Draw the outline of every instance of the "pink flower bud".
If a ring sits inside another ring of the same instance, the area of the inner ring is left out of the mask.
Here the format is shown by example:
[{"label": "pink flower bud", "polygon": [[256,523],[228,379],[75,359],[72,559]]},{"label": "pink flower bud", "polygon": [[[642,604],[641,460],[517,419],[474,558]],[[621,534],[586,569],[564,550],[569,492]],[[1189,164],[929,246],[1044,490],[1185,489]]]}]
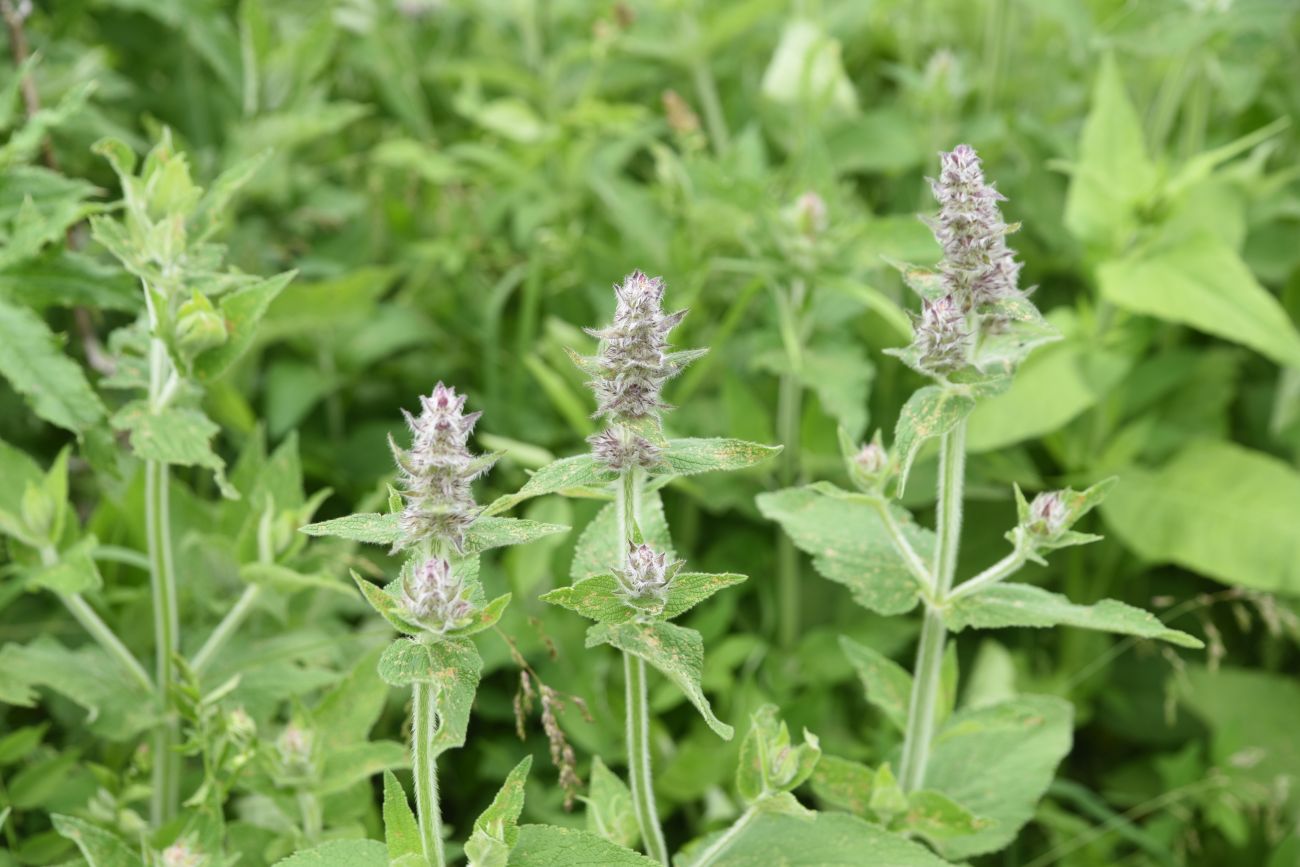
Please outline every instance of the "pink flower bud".
[{"label": "pink flower bud", "polygon": [[1049,537],[1055,537],[1066,528],[1067,511],[1061,492],[1054,491],[1038,494],[1031,503],[1029,509],[1029,529],[1037,534]]},{"label": "pink flower bud", "polygon": [[460,625],[475,612],[475,607],[469,597],[469,589],[447,560],[434,557],[409,567],[402,585],[403,603],[407,616],[413,621],[437,633],[442,633]]}]

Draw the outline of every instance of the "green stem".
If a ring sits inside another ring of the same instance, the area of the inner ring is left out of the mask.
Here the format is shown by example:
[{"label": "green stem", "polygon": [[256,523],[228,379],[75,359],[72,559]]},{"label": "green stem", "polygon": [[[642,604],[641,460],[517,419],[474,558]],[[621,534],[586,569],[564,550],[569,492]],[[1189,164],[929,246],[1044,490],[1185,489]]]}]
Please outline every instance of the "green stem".
[{"label": "green stem", "polygon": [[311,791],[303,789],[298,792],[297,798],[300,812],[302,819],[304,836],[309,843],[317,842],[323,831],[323,821],[320,801]]},{"label": "green stem", "polygon": [[[807,293],[806,282],[797,278],[786,293],[778,290],[776,299],[781,337],[789,370],[780,377],[778,396],[778,439],[783,445],[779,475],[782,488],[798,484],[802,472],[801,459],[801,425],[803,405],[801,313]],[[788,650],[796,645],[802,623],[800,565],[797,551],[790,537],[777,529],[777,603],[778,639],[781,646]]]},{"label": "green stem", "polygon": [[173,749],[178,739],[178,720],[171,705],[169,689],[174,679],[174,654],[179,650],[179,620],[171,542],[169,507],[168,465],[149,460],[145,466],[145,505],[154,617],[156,669],[155,681],[158,703],[164,718],[154,734],[153,790],[151,804],[151,817],[155,826],[165,823],[175,815],[179,798],[180,757]]},{"label": "green stem", "polygon": [[907,793],[923,788],[930,747],[934,732],[936,706],[941,685],[941,674],[946,632],[942,610],[952,586],[959,551],[964,477],[966,421],[962,421],[941,440],[937,511],[937,546],[933,570],[933,599],[927,601],[909,705],[908,721],[900,764],[900,784]]},{"label": "green stem", "polygon": [[757,815],[758,811],[756,806],[750,806],[721,836],[698,856],[696,860],[692,862],[692,867],[708,867],[733,844],[735,840],[753,820]]},{"label": "green stem", "polygon": [[435,754],[430,749],[437,730],[437,692],[432,684],[417,682],[412,685],[413,702],[412,739],[414,779],[419,830],[426,863],[432,867],[444,867],[445,861],[443,846]]},{"label": "green stem", "polygon": [[1014,550],[1003,558],[977,575],[963,582],[948,594],[947,601],[950,602],[969,595],[1001,581],[1018,571],[1028,559],[1028,547],[1020,535],[1021,531],[1017,530],[1017,540]]},{"label": "green stem", "polygon": [[933,591],[933,574],[904,535],[895,515],[891,512],[888,502],[882,498],[876,498],[873,503],[885,526],[893,545],[920,586],[929,592]]},{"label": "green stem", "polygon": [[699,45],[702,38],[695,12],[691,10],[684,16],[683,31],[685,38],[692,44],[690,70],[697,96],[700,102],[709,139],[715,154],[722,155],[729,147],[729,133],[722,108],[715,77],[710,66],[708,57],[700,52]]},{"label": "green stem", "polygon": [[[624,652],[626,695],[626,731],[630,789],[635,813],[647,855],[665,866],[670,864],[668,850],[657,813],[653,788],[649,721],[650,717],[645,664],[640,657]],[[640,471],[624,471],[615,483],[617,526],[622,557],[626,564],[634,524],[638,524],[643,478]]]}]

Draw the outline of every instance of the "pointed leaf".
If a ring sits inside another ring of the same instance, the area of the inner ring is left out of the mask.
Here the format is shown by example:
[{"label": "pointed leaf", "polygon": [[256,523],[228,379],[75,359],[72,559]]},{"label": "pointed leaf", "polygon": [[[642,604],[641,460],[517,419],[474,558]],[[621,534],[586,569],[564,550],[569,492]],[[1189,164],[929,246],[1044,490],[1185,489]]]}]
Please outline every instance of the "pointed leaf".
[{"label": "pointed leaf", "polygon": [[394,861],[404,856],[413,855],[423,859],[422,844],[416,819],[412,811],[405,792],[400,783],[391,771],[384,771],[384,784],[383,815],[387,855],[390,861]]},{"label": "pointed leaf", "polygon": [[105,409],[97,394],[91,388],[81,367],[60,350],[59,342],[41,317],[25,307],[16,306],[0,297],[0,374],[28,401],[36,415],[52,424],[80,435],[104,419]]},{"label": "pointed leaf", "polygon": [[[708,867],[814,867],[857,867],[864,864],[879,867],[948,867],[946,863],[923,846],[852,815],[834,812],[814,813],[810,819],[779,812],[761,812],[736,833],[727,845],[707,862]],[[701,840],[680,857],[681,867],[694,867],[700,854],[723,833],[719,832]]]},{"label": "pointed leaf", "polygon": [[840,637],[840,644],[847,658],[858,674],[866,693],[867,701],[880,710],[899,732],[906,731],[909,704],[913,681],[911,674],[900,665],[872,648],[853,641],[845,637]]},{"label": "pointed leaf", "polygon": [[193,374],[202,381],[211,381],[219,377],[252,346],[258,324],[275,298],[293,278],[296,272],[286,272],[239,289],[221,297],[218,310],[225,323],[227,338],[223,344],[200,354],[193,362]]},{"label": "pointed leaf", "polygon": [[531,766],[532,756],[527,756],[517,764],[507,777],[491,804],[475,821],[472,834],[465,846],[465,851],[470,867],[505,867],[511,850],[517,842],[519,834],[517,823],[523,809],[525,796],[524,787]]},{"label": "pointed leaf", "polygon": [[976,402],[971,396],[935,386],[928,386],[913,393],[902,409],[896,428],[894,441],[895,459],[899,461],[898,482],[898,496],[903,494],[911,467],[922,445],[929,439],[939,437],[956,427],[974,409]]},{"label": "pointed leaf", "polygon": [[583,798],[586,804],[586,830],[624,847],[635,848],[640,840],[640,831],[631,793],[627,785],[596,756],[593,760],[587,797]]},{"label": "pointed leaf", "polygon": [[199,466],[212,470],[223,495],[230,499],[239,499],[238,492],[225,479],[225,462],[213,449],[212,440],[220,430],[202,411],[192,408],[169,407],[157,412],[151,412],[146,401],[135,401],[120,408],[111,421],[115,429],[129,432],[129,440],[133,453],[142,460],[155,461],[172,466]]},{"label": "pointed leaf", "polygon": [[405,687],[418,682],[430,684],[437,689],[437,706],[440,722],[431,747],[434,756],[464,745],[470,712],[481,674],[482,660],[473,644],[466,640],[451,640],[430,644],[400,638],[391,644],[380,659],[378,673],[385,682],[394,687]]},{"label": "pointed leaf", "polygon": [[56,831],[62,836],[74,842],[81,853],[91,867],[143,867],[143,862],[134,849],[118,837],[105,830],[80,819],[70,816],[54,814],[51,818]]},{"label": "pointed leaf", "polygon": [[658,867],[658,862],[588,832],[548,825],[524,825],[519,828],[519,837],[508,863],[510,867]]},{"label": "pointed leaf", "polygon": [[329,536],[373,544],[390,545],[400,539],[400,529],[398,525],[399,514],[360,513],[307,525],[299,528],[299,532],[312,536]]},{"label": "pointed leaf", "polygon": [[[617,517],[614,503],[609,503],[602,508],[579,536],[570,571],[571,577],[576,581],[596,574],[606,574],[620,567],[626,552],[618,536]],[[646,543],[673,560],[674,550],[659,491],[644,490],[641,502],[639,528]]]},{"label": "pointed leaf", "polygon": [[528,520],[498,517],[480,517],[466,531],[463,549],[466,555],[478,553],[494,548],[506,546],[523,545],[547,536],[570,531],[571,527]]},{"label": "pointed leaf", "polygon": [[723,589],[734,586],[747,580],[747,576],[733,573],[707,573],[681,572],[676,575],[669,585],[667,598],[662,615],[666,619],[673,619]]},{"label": "pointed leaf", "polygon": [[618,590],[617,580],[612,575],[597,575],[579,581],[570,586],[557,588],[543,595],[541,600],[566,608],[583,616],[599,622],[623,623],[635,619],[639,612],[625,603]]},{"label": "pointed leaf", "polygon": [[275,867],[389,867],[385,845],[379,841],[354,839],[331,841],[297,853],[276,863]]},{"label": "pointed leaf", "polygon": [[686,438],[669,440],[661,459],[661,466],[654,471],[654,475],[684,476],[718,470],[735,470],[751,466],[764,461],[780,453],[782,446],[769,446],[736,439],[718,438]]},{"label": "pointed leaf", "polygon": [[489,516],[498,514],[529,498],[572,489],[606,485],[615,475],[588,454],[560,459],[538,470],[517,493],[501,497],[486,508],[484,514]]}]

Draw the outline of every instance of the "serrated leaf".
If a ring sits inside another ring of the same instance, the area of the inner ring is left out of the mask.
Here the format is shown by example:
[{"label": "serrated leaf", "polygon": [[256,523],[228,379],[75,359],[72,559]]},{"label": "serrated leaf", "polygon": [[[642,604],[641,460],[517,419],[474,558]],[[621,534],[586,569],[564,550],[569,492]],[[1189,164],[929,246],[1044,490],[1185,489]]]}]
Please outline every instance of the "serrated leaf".
[{"label": "serrated leaf", "polygon": [[493,599],[477,611],[468,623],[457,628],[450,630],[446,633],[448,638],[457,638],[466,637],[476,634],[492,627],[499,621],[512,598],[512,594],[506,593]]},{"label": "serrated leaf", "polygon": [[338,840],[324,843],[276,862],[276,867],[388,867],[388,859],[384,843],[373,840]]},{"label": "serrated leaf", "polygon": [[209,382],[221,376],[247,351],[252,344],[258,324],[275,298],[293,278],[297,272],[286,272],[257,282],[222,296],[219,303],[219,312],[225,323],[227,338],[224,343],[200,354],[193,362],[192,369],[195,377],[204,382]]},{"label": "serrated leaf", "polygon": [[509,867],[656,867],[659,863],[589,832],[547,825],[524,825],[519,828],[518,839],[508,861]]},{"label": "serrated leaf", "polygon": [[923,789],[939,792],[990,823],[978,832],[935,843],[947,859],[958,861],[1006,847],[1033,816],[1036,805],[1053,780],[1057,765],[1071,748],[1073,707],[1065,700],[1044,696],[1024,696],[1000,704],[962,710],[952,716],[934,740]]},{"label": "serrated leaf", "polygon": [[311,524],[299,528],[299,532],[316,537],[328,536],[372,544],[391,545],[400,538],[399,514],[358,513]]},{"label": "serrated leaf", "polygon": [[384,791],[382,812],[384,824],[387,856],[391,862],[408,855],[423,858],[422,844],[416,818],[412,811],[403,787],[391,771],[384,771]]},{"label": "serrated leaf", "polygon": [[398,600],[384,589],[364,579],[353,570],[349,570],[354,582],[372,608],[400,632],[410,635],[419,635],[425,631],[422,627],[406,618]]},{"label": "serrated leaf", "polygon": [[643,659],[670,679],[696,708],[713,731],[726,740],[730,740],[735,729],[716,718],[700,684],[703,666],[703,642],[699,632],[662,621],[645,623],[600,623],[587,630],[586,647],[590,648],[602,644],[607,644]]},{"label": "serrated leaf", "polygon": [[685,438],[669,440],[661,456],[661,465],[653,471],[656,476],[687,476],[705,472],[742,469],[762,462],[780,453],[782,446],[769,446],[737,439],[721,438]]},{"label": "serrated leaf", "polygon": [[81,367],[61,351],[58,340],[41,317],[30,310],[0,298],[0,374],[27,400],[36,416],[79,435],[98,424],[105,416],[105,407],[89,384]]},{"label": "serrated leaf", "polygon": [[[861,867],[865,865],[882,867],[948,867],[946,863],[923,846],[852,815],[834,812],[818,813],[806,818],[779,812],[761,812],[743,827],[708,863],[709,867]],[[720,836],[721,832],[702,839],[679,858],[682,867],[693,867],[702,853]]]},{"label": "serrated leaf", "polygon": [[[618,521],[614,503],[609,503],[602,508],[579,536],[570,570],[571,577],[575,581],[594,575],[610,572],[620,566],[626,554],[618,533]],[[659,552],[668,554],[670,560],[674,558],[674,550],[659,491],[645,489],[642,493],[639,526],[644,541]]]},{"label": "serrated leaf", "polygon": [[159,412],[151,412],[146,401],[134,401],[121,408],[113,417],[112,424],[115,429],[127,431],[133,453],[142,460],[159,462],[171,466],[199,466],[212,470],[223,495],[230,499],[239,499],[238,493],[225,479],[225,462],[213,449],[212,440],[220,430],[201,410],[190,408],[168,407]]},{"label": "serrated leaf", "polygon": [[872,648],[844,637],[840,637],[840,646],[861,680],[868,702],[880,710],[899,732],[906,731],[909,704],[913,681],[911,674],[896,662],[884,656]]},{"label": "serrated leaf", "polygon": [[466,530],[463,548],[463,553],[469,555],[499,547],[527,544],[538,539],[555,534],[569,531],[571,527],[529,520],[499,517],[480,517]]},{"label": "serrated leaf", "polygon": [[557,588],[543,595],[541,599],[546,602],[557,605],[599,622],[623,623],[635,619],[638,612],[625,603],[619,592],[616,577],[609,575],[596,575],[581,580],[570,586]]},{"label": "serrated leaf", "polygon": [[841,346],[809,347],[803,354],[799,377],[804,386],[815,393],[825,412],[846,429],[853,438],[860,438],[864,433],[868,419],[868,400],[874,369],[864,350],[855,343]]},{"label": "serrated leaf", "polygon": [[489,516],[498,514],[529,498],[571,489],[605,485],[614,478],[614,474],[598,462],[588,453],[560,459],[538,470],[517,493],[501,497],[486,508],[484,514]]},{"label": "serrated leaf", "polygon": [[525,796],[524,787],[531,766],[532,756],[527,756],[514,767],[489,806],[475,821],[472,834],[465,846],[465,851],[470,867],[505,867],[511,850],[516,844],[519,834],[517,824],[523,809]]},{"label": "serrated leaf", "polygon": [[941,436],[954,428],[971,413],[976,403],[974,397],[936,386],[928,386],[914,392],[903,407],[895,431],[894,443],[895,459],[899,462],[898,481],[898,496],[903,494],[911,467],[921,447],[927,440]]},{"label": "serrated leaf", "polygon": [[135,850],[117,836],[99,827],[72,816],[53,814],[51,819],[55,829],[60,835],[74,842],[90,867],[143,867],[143,862]]},{"label": "serrated leaf", "polygon": [[667,596],[662,614],[664,619],[673,619],[723,589],[734,586],[747,580],[747,576],[733,573],[708,573],[680,572],[672,580],[668,587]]},{"label": "serrated leaf", "polygon": [[[802,487],[758,495],[757,505],[764,516],[779,523],[799,548],[812,556],[814,568],[825,577],[848,587],[857,603],[881,614],[894,615],[906,613],[914,608],[919,598],[916,581],[891,542],[888,528],[875,507],[861,500],[827,495],[824,488]],[[889,508],[901,530],[923,561],[931,561],[934,545],[934,533],[916,525],[905,511],[890,503]]]},{"label": "serrated leaf", "polygon": [[999,628],[1016,626],[1042,628],[1063,625],[1166,641],[1187,648],[1203,648],[1203,642],[1188,634],[1165,626],[1160,620],[1150,613],[1115,600],[1104,600],[1091,605],[1074,604],[1065,596],[1031,585],[1016,583],[995,584],[985,590],[954,600],[944,612],[945,623],[956,632],[966,628]]},{"label": "serrated leaf", "polygon": [[593,760],[590,774],[588,795],[582,799],[586,804],[586,830],[621,846],[635,849],[641,837],[630,788],[617,775],[610,771],[597,755]]},{"label": "serrated leaf", "polygon": [[385,682],[394,687],[406,687],[418,682],[432,685],[437,691],[437,706],[440,724],[430,747],[434,756],[464,745],[470,712],[482,669],[482,660],[473,644],[466,640],[450,640],[430,644],[399,638],[386,649],[379,662],[378,673]]}]

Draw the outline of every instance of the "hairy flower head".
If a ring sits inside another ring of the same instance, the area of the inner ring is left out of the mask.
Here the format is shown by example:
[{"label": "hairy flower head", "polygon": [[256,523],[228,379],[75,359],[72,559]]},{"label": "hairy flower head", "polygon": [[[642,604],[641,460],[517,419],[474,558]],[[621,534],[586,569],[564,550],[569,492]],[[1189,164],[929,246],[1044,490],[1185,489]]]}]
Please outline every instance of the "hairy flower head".
[{"label": "hairy flower head", "polygon": [[460,625],[475,612],[476,608],[470,597],[470,589],[447,560],[439,557],[432,557],[422,562],[408,566],[402,584],[402,602],[408,617],[433,632],[441,634]]},{"label": "hairy flower head", "polygon": [[1018,293],[1019,264],[1006,242],[1006,235],[1014,229],[1003,220],[998,203],[1006,199],[993,186],[985,182],[979,157],[971,146],[962,144],[947,153],[941,153],[941,170],[938,178],[930,180],[931,190],[940,207],[939,214],[928,222],[945,255],[940,268],[946,288],[966,310]]},{"label": "hairy flower head", "polygon": [[633,467],[652,469],[659,463],[662,449],[646,437],[627,427],[614,424],[587,439],[597,460],[615,471]]},{"label": "hairy flower head", "polygon": [[464,413],[465,397],[439,382],[431,394],[420,398],[422,410],[418,417],[402,410],[413,435],[413,444],[409,450],[400,449],[390,436],[389,442],[400,471],[400,482],[405,503],[399,522],[402,536],[395,547],[406,548],[429,539],[449,542],[459,550],[463,542],[464,532],[477,516],[478,510],[471,488],[472,482],[490,468],[495,459],[474,456],[466,444],[481,413]]},{"label": "hairy flower head", "polygon": [[921,315],[915,323],[914,344],[918,352],[918,362],[923,368],[938,373],[946,372],[962,366],[967,362],[972,344],[968,318],[958,298],[951,293],[935,300],[923,300]]},{"label": "hairy flower head", "polygon": [[664,283],[661,277],[652,278],[639,271],[634,271],[615,287],[617,306],[613,322],[604,328],[587,332],[601,341],[598,364],[602,372],[591,382],[598,404],[596,416],[613,419],[640,419],[667,408],[660,397],[664,383],[681,370],[681,364],[669,358],[667,334],[685,317],[686,310],[669,313],[663,312]]},{"label": "hairy flower head", "polygon": [[655,613],[662,609],[669,586],[681,567],[681,561],[670,560],[668,553],[656,551],[652,546],[646,544],[630,543],[624,565],[615,574],[621,594],[626,601],[636,607]]}]

